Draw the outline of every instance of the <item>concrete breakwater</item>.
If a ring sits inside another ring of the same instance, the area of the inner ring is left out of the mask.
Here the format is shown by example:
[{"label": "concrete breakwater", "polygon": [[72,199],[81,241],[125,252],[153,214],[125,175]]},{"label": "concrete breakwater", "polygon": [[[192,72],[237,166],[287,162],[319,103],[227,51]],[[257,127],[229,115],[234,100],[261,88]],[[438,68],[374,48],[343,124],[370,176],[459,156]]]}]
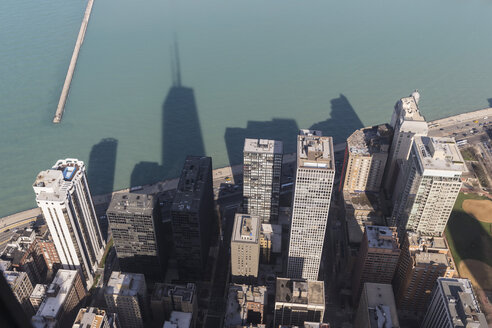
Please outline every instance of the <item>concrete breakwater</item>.
[{"label": "concrete breakwater", "polygon": [[87,6],[84,15],[79,32],[74,49],[67,73],[66,77],[56,111],[53,119],[53,123],[58,123],[61,121],[64,111],[70,88],[71,83],[76,65],[81,47],[84,40],[93,5],[94,0],[88,0]]}]

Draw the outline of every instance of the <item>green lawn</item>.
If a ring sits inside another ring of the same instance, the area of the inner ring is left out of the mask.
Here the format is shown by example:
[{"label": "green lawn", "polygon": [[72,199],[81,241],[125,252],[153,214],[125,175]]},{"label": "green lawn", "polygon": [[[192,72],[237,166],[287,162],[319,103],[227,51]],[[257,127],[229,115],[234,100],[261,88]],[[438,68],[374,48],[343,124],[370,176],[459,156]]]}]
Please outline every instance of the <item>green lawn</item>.
[{"label": "green lawn", "polygon": [[461,152],[462,155],[464,160],[467,161],[476,161],[478,160],[475,154],[475,152],[473,148],[469,147],[468,148],[462,149]]},{"label": "green lawn", "polygon": [[107,243],[106,248],[100,263],[99,264],[99,268],[103,268],[105,264],[106,258],[110,249],[113,247],[113,240],[111,237],[111,240]]},{"label": "green lawn", "polygon": [[492,266],[492,244],[491,223],[484,223],[477,220],[473,217],[469,215],[463,210],[462,205],[463,201],[467,199],[488,199],[474,194],[468,194],[460,193],[454,206],[453,211],[448,222],[445,233],[453,257],[457,266],[464,259],[476,259]]}]

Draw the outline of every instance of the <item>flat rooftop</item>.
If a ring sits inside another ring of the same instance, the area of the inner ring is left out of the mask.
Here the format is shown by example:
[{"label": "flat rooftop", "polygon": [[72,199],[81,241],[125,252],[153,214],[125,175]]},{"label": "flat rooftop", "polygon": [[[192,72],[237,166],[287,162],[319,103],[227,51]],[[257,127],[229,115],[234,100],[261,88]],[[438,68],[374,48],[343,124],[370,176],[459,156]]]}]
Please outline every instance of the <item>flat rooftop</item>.
[{"label": "flat rooftop", "polygon": [[114,271],[111,275],[106,287],[105,286],[104,294],[112,295],[135,296],[140,292],[145,291],[145,279],[143,274],[135,273],[125,273]]},{"label": "flat rooftop", "polygon": [[236,213],[234,221],[233,233],[231,242],[253,243],[254,244],[258,243],[259,238],[260,222],[259,218],[256,216],[246,214],[242,214]]},{"label": "flat rooftop", "polygon": [[446,252],[448,251],[448,247],[443,237],[424,236],[417,232],[408,231],[407,234],[410,249],[414,248],[434,250],[435,251],[441,251]]},{"label": "flat rooftop", "polygon": [[248,314],[248,303],[254,303],[264,305],[266,304],[267,296],[267,288],[264,286],[254,286],[235,284],[229,285],[228,293],[226,311],[224,319],[224,327],[233,327],[240,326],[246,321]]},{"label": "flat rooftop", "polygon": [[175,285],[169,284],[157,283],[154,288],[151,298],[153,300],[161,300],[165,298],[173,296],[174,297],[180,297],[183,302],[192,303],[194,294],[196,289],[195,284],[189,283],[185,286]]},{"label": "flat rooftop", "polygon": [[451,177],[459,176],[466,171],[465,163],[456,143],[454,138],[440,137],[428,137],[416,136],[414,139],[414,144],[413,146],[417,153],[419,163],[425,175]]},{"label": "flat rooftop", "polygon": [[27,274],[25,272],[11,271],[4,271],[3,274],[9,285],[13,286],[20,282],[19,278],[20,279],[24,279]]},{"label": "flat rooftop", "polygon": [[371,225],[366,227],[366,231],[365,229],[367,235],[368,243],[369,248],[390,249],[399,250],[398,246],[398,242],[396,228],[392,227],[380,226],[375,226]]},{"label": "flat rooftop", "polygon": [[324,306],[325,302],[324,285],[324,281],[316,281],[297,279],[277,278],[276,283],[276,291],[275,300],[276,302],[300,304]]},{"label": "flat rooftop", "polygon": [[355,193],[345,192],[343,194],[345,206],[352,206],[354,210],[367,210],[374,211],[378,210],[379,206],[379,195],[374,193],[364,193],[366,192]]},{"label": "flat rooftop", "polygon": [[[369,283],[365,283],[363,292],[364,296],[367,301],[367,308],[369,315],[371,325],[370,328],[389,327],[399,327],[399,323],[395,301],[392,286],[389,284]],[[379,325],[381,319],[386,319],[386,326]]]},{"label": "flat rooftop", "polygon": [[264,139],[254,139],[246,138],[244,145],[244,152],[260,153],[271,154],[283,154],[283,142],[274,140]]},{"label": "flat rooftop", "polygon": [[75,282],[76,276],[79,273],[75,270],[68,270],[60,269],[57,273],[51,284],[48,285],[46,292],[46,297],[40,306],[36,315],[39,316],[49,318],[57,318],[58,314],[64,303],[68,294]]},{"label": "flat rooftop", "polygon": [[104,310],[92,307],[84,308],[80,309],[74,322],[72,328],[101,328],[103,323],[104,318],[106,315],[106,311]]},{"label": "flat rooftop", "polygon": [[414,97],[410,96],[408,97],[401,98],[397,105],[400,109],[400,117],[404,117],[405,120],[418,121],[425,121],[425,119],[421,114],[417,103]]},{"label": "flat rooftop", "polygon": [[364,128],[355,131],[347,140],[347,145],[348,149],[351,154],[368,156],[375,153],[387,153],[389,149],[391,139],[393,130],[389,124],[383,124]]},{"label": "flat rooftop", "polygon": [[30,296],[30,297],[35,299],[39,299],[43,298],[46,294],[46,292],[48,285],[44,284],[36,284]]},{"label": "flat rooftop", "polygon": [[163,328],[191,328],[192,314],[193,313],[188,313],[176,311],[172,311],[170,316],[170,320],[165,322]]},{"label": "flat rooftop", "polygon": [[112,213],[120,213],[142,215],[148,216],[152,216],[154,208],[154,196],[145,194],[125,193],[115,193],[107,210],[107,212]]},{"label": "flat rooftop", "polygon": [[333,141],[332,137],[323,137],[321,131],[315,130],[300,130],[297,142],[297,159],[298,167],[318,169],[321,168],[334,170],[335,167],[334,162],[334,156]]}]

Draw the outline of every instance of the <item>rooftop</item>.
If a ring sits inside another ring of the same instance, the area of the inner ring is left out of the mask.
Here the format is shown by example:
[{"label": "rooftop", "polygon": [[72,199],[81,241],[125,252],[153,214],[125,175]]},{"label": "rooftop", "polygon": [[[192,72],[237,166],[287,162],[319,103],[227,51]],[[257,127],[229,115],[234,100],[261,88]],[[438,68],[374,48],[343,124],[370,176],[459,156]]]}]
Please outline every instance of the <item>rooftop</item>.
[{"label": "rooftop", "polygon": [[271,241],[271,246],[273,254],[274,253],[281,253],[282,235],[282,229],[281,225],[262,223],[261,226],[261,232],[264,238]]},{"label": "rooftop", "polygon": [[144,275],[137,273],[125,273],[114,271],[111,275],[106,287],[105,286],[104,294],[112,295],[135,296],[138,294],[143,292],[146,288]]},{"label": "rooftop", "polygon": [[224,327],[233,327],[240,326],[244,321],[245,323],[248,316],[248,310],[247,303],[255,303],[265,305],[267,301],[267,288],[264,286],[253,286],[233,284],[229,287],[226,313],[224,321]]},{"label": "rooftop", "polygon": [[177,297],[181,297],[181,300],[184,302],[192,303],[194,294],[196,289],[195,284],[189,283],[185,286],[167,284],[157,283],[154,288],[151,298],[153,300],[161,300],[164,298],[172,296]]},{"label": "rooftop", "polygon": [[141,215],[152,216],[154,208],[154,196],[145,194],[125,193],[115,193],[113,197],[109,206],[107,212],[122,213],[134,214]]},{"label": "rooftop", "polygon": [[317,168],[330,169],[334,170],[335,167],[334,162],[334,156],[333,141],[332,137],[323,137],[321,131],[313,130],[300,130],[297,142],[297,153],[298,167],[309,168]]},{"label": "rooftop", "polygon": [[40,299],[44,298],[44,295],[45,297],[48,286],[49,285],[43,284],[36,284],[30,296],[31,298]]},{"label": "rooftop", "polygon": [[104,319],[106,315],[106,311],[104,310],[92,307],[84,308],[80,309],[74,322],[72,328],[99,328],[103,327]]},{"label": "rooftop", "polygon": [[165,322],[163,328],[191,328],[192,314],[193,313],[188,313],[176,311],[172,311],[171,313],[170,320]]},{"label": "rooftop", "polygon": [[234,223],[232,241],[233,242],[258,243],[259,238],[260,222],[259,217],[245,214],[241,214],[237,213],[235,216]]},{"label": "rooftop", "polygon": [[271,140],[267,139],[254,139],[246,138],[244,145],[244,152],[264,153],[275,154],[283,154],[283,145],[282,141]]},{"label": "rooftop", "polygon": [[459,327],[471,327],[473,323],[477,324],[472,327],[487,328],[487,323],[484,314],[482,313],[472,288],[470,280],[457,278],[438,278],[437,282],[445,296],[446,297],[448,309],[454,326]]},{"label": "rooftop", "polygon": [[316,281],[297,279],[281,278],[277,278],[276,285],[276,290],[275,301],[278,302],[311,305],[324,305],[325,301],[324,294],[324,283],[321,281]]},{"label": "rooftop", "polygon": [[399,327],[399,324],[397,312],[392,286],[389,284],[369,283],[365,283],[363,292],[367,302],[367,308],[371,325],[370,328]]},{"label": "rooftop", "polygon": [[425,175],[435,176],[454,177],[463,173],[466,169],[463,158],[454,139],[455,138],[439,137],[428,137],[416,136],[414,140],[414,150],[417,154],[421,168]]},{"label": "rooftop", "polygon": [[402,98],[398,101],[396,105],[400,111],[400,117],[404,118],[404,120],[409,121],[425,121],[425,118],[421,114],[418,105],[418,96],[417,98],[414,92],[411,96]]},{"label": "rooftop", "polygon": [[363,128],[355,131],[347,140],[347,146],[350,153],[357,155],[370,155],[375,153],[388,152],[393,130],[389,124],[382,124],[376,126]]},{"label": "rooftop", "polygon": [[48,285],[46,292],[46,297],[40,306],[36,315],[39,316],[49,318],[57,318],[58,314],[64,303],[68,294],[75,282],[76,277],[78,273],[76,270],[68,270],[60,269],[57,273],[51,284]]},{"label": "rooftop", "polygon": [[366,231],[365,229],[367,235],[368,243],[369,248],[390,249],[395,250],[399,250],[398,246],[398,242],[396,228],[392,227],[380,226],[366,226]]},{"label": "rooftop", "polygon": [[10,286],[14,286],[24,279],[28,275],[24,272],[12,271],[4,271],[3,274],[5,278]]}]

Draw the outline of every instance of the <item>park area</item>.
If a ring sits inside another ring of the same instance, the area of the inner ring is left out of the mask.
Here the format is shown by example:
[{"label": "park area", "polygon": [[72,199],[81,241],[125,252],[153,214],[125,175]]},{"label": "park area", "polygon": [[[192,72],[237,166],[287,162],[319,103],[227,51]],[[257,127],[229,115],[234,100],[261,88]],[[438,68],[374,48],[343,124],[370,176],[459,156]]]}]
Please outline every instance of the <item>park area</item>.
[{"label": "park area", "polygon": [[456,265],[461,277],[470,279],[476,290],[478,296],[482,305],[482,310],[486,313],[488,321],[491,322],[492,316],[492,305],[489,300],[492,300],[492,201],[488,198],[473,194],[468,194],[460,193],[455,204],[446,229],[446,237]]}]

